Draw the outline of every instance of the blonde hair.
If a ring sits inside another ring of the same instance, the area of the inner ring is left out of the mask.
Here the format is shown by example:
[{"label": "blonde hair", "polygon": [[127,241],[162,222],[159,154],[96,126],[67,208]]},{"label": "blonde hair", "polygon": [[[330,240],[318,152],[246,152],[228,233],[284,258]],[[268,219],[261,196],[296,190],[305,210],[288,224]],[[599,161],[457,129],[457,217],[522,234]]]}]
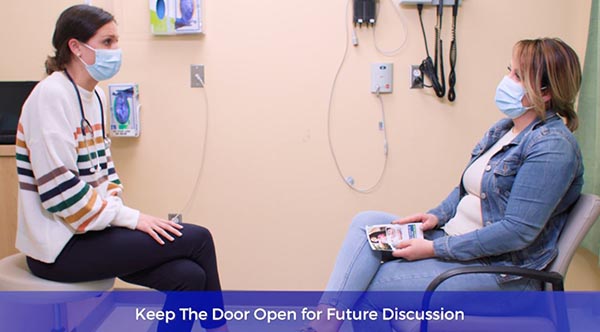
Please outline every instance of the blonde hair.
[{"label": "blonde hair", "polygon": [[[574,108],[575,102],[581,85],[582,75],[579,59],[577,55],[571,47],[561,40],[556,38],[541,38],[532,40],[522,40],[516,43],[514,51],[520,66],[521,76],[527,95],[539,118],[545,120],[546,110],[553,110],[565,120],[567,127],[573,132],[578,128],[578,118]],[[552,98],[546,103],[542,97],[547,94]]]}]

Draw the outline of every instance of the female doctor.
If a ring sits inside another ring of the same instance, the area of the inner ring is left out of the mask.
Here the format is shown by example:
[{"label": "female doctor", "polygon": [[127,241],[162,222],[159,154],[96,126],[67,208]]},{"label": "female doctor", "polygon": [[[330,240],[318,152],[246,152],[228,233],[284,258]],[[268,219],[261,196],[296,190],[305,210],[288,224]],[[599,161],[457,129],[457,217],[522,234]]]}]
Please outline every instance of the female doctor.
[{"label": "female doctor", "polygon": [[[47,77],[36,86],[24,105],[18,128],[16,157],[19,183],[18,231],[16,245],[19,250],[27,255],[27,263],[33,274],[42,278],[62,282],[80,282],[117,277],[128,282],[164,291],[221,291],[213,238],[206,228],[191,224],[182,225],[148,215],[125,205],[121,198],[123,187],[115,170],[105,132],[105,95],[97,86],[99,81],[110,79],[120,70],[121,58],[117,26],[113,15],[99,8],[86,5],[75,5],[65,10],[58,19],[52,41],[56,53],[46,60]],[[216,331],[227,331],[225,321],[203,321],[203,327]]]}]

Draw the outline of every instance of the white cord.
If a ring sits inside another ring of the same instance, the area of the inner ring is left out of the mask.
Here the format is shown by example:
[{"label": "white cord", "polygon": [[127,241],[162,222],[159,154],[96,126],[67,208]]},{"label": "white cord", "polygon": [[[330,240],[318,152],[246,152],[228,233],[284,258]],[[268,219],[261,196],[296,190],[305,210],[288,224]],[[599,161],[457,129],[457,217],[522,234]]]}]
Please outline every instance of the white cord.
[{"label": "white cord", "polygon": [[342,68],[346,60],[348,52],[348,42],[349,36],[348,31],[349,23],[348,19],[351,0],[348,0],[346,8],[345,27],[345,47],[343,56],[335,75],[330,91],[328,108],[327,131],[330,151],[339,175],[348,187],[357,192],[366,194],[371,192],[378,187],[382,180],[387,167],[388,155],[387,130],[385,124],[385,114],[383,101],[377,89],[376,96],[379,100],[382,116],[382,120],[380,124],[380,127],[384,135],[384,164],[377,180],[374,185],[373,185],[365,189],[354,187],[354,179],[351,177],[345,178],[342,171],[336,156],[332,141],[331,132],[331,121],[333,97],[338,78]]},{"label": "white cord", "polygon": [[202,149],[202,154],[200,163],[192,191],[186,203],[179,213],[178,213],[170,219],[175,222],[183,220],[180,217],[185,213],[183,212],[187,213],[189,209],[194,197],[195,197],[199,187],[201,177],[203,172],[205,161],[207,146],[208,139],[209,119],[209,110],[208,95],[206,91],[206,86],[200,75],[196,74],[195,78],[199,80],[201,84],[204,93],[205,109],[205,118],[204,137]]},{"label": "white cord", "polygon": [[[404,38],[400,46],[392,50],[384,50],[380,48],[377,42],[377,36],[376,32],[377,24],[374,25],[372,31],[374,43],[375,47],[379,53],[385,56],[391,57],[396,55],[402,50],[406,43],[408,35],[406,23],[401,14],[399,10],[392,0],[390,2],[401,22],[403,31]],[[381,11],[381,3],[377,8],[376,18],[377,17],[376,21],[379,22],[379,15]]]}]

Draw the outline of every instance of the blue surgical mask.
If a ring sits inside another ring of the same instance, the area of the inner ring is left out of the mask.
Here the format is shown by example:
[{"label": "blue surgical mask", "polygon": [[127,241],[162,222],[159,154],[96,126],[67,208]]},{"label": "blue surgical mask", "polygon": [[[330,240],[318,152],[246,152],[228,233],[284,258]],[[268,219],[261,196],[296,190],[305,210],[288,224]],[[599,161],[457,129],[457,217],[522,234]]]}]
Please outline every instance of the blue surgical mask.
[{"label": "blue surgical mask", "polygon": [[108,80],[117,74],[120,68],[122,60],[122,53],[121,49],[95,49],[85,43],[81,43],[86,47],[95,52],[95,63],[91,65],[86,64],[80,57],[79,59],[81,60],[91,77],[97,81]]},{"label": "blue surgical mask", "polygon": [[522,105],[522,100],[526,93],[524,88],[519,84],[506,75],[499,84],[496,91],[495,100],[496,104],[500,111],[512,119],[514,119],[524,114],[525,112],[534,107],[526,107]]}]

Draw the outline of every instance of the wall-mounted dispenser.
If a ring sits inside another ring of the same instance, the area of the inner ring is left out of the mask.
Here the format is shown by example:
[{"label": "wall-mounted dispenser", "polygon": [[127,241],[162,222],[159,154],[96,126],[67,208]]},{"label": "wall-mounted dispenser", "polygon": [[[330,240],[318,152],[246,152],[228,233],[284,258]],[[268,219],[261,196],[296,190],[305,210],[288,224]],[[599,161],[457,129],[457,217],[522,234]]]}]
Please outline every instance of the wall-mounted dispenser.
[{"label": "wall-mounted dispenser", "polygon": [[139,90],[138,85],[134,83],[127,83],[123,84],[108,84],[110,105],[110,132],[111,136],[120,137],[138,137],[140,134],[140,117]]},{"label": "wall-mounted dispenser", "polygon": [[203,32],[201,0],[149,0],[151,32],[156,35],[167,35],[186,34],[201,33]]}]

